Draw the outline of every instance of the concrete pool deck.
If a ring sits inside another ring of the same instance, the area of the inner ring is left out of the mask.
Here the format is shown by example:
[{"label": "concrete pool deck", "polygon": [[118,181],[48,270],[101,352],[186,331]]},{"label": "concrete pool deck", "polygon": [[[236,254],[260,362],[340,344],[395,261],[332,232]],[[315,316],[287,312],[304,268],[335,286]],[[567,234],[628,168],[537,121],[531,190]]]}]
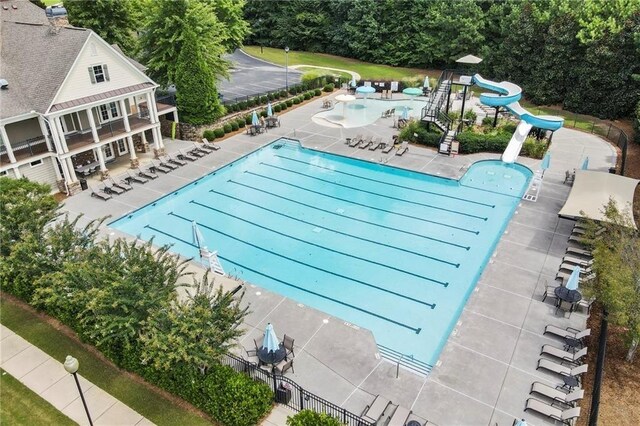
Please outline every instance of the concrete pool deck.
[{"label": "concrete pool deck", "polygon": [[[536,413],[522,413],[532,382],[539,381],[555,386],[561,382],[557,376],[535,369],[541,346],[546,343],[561,345],[560,341],[542,335],[545,324],[583,328],[587,317],[579,311],[566,318],[556,315],[552,302],[541,302],[545,281],[552,283],[565,250],[573,222],[556,216],[571,189],[563,183],[565,170],[579,168],[585,156],[589,157],[590,168],[605,171],[616,162],[615,150],[606,142],[595,136],[562,128],[553,137],[551,168],[547,170],[537,202],[522,201],[495,250],[431,374],[426,378],[401,368],[396,379],[396,365],[379,357],[373,335],[367,330],[250,284],[244,298],[253,311],[246,319],[247,332],[240,343],[247,348],[253,347],[253,338],[261,336],[267,322],[272,322],[280,338],[285,333],[295,339],[295,372],[286,375],[308,390],[357,414],[379,394],[396,403],[412,409],[418,419],[441,425],[511,425],[514,418],[525,418],[529,424],[554,424]],[[348,129],[325,127],[312,121],[310,117],[321,109],[322,100],[316,100],[280,116],[282,126],[255,137],[239,134],[219,143],[222,149],[122,195],[106,202],[93,198],[85,191],[66,200],[65,209],[72,213],[85,213],[85,220],[111,214],[114,219],[186,184],[282,136],[300,140],[303,146],[456,179],[460,177],[471,163],[482,159],[499,158],[499,154],[480,154],[452,157],[441,156],[431,149],[412,146],[403,157],[347,147],[343,139],[358,134],[380,136],[387,141],[395,132],[392,117],[362,128]],[[166,141],[167,152],[173,152],[192,144],[180,141]],[[520,162],[535,170],[541,161],[521,158]],[[227,289],[236,284],[231,279],[219,279]],[[104,234],[121,235],[116,231],[105,228]]]}]

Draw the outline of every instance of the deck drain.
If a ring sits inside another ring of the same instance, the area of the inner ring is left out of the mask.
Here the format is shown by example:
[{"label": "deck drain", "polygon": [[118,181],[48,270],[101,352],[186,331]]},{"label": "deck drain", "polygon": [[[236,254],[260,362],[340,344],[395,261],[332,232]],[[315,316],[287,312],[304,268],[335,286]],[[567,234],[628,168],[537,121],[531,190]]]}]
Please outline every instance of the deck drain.
[{"label": "deck drain", "polygon": [[320,233],[322,230],[323,229],[319,227],[315,227],[313,230],[313,232],[318,233]]}]

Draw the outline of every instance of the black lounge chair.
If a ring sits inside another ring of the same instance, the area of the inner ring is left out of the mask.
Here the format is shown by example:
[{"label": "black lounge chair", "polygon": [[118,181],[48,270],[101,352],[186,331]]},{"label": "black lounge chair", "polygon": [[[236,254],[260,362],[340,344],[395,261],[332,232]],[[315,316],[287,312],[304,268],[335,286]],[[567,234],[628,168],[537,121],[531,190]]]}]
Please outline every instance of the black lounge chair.
[{"label": "black lounge chair", "polygon": [[358,146],[363,139],[362,138],[358,136],[358,137],[351,139],[351,140],[348,144],[348,146],[354,148]]},{"label": "black lounge chair", "polygon": [[168,163],[174,164],[178,166],[183,166],[187,164],[186,161],[183,161],[177,158],[175,158],[169,155],[165,156],[165,159],[166,157]]},{"label": "black lounge chair", "polygon": [[382,150],[383,153],[390,153],[392,151],[395,145],[393,140],[392,142],[387,142]]},{"label": "black lounge chair", "polygon": [[133,189],[133,187],[123,180],[117,181],[110,177],[108,179],[112,186],[115,187],[119,188],[125,191],[129,191]]},{"label": "black lounge chair", "polygon": [[569,408],[564,410],[541,401],[534,398],[527,399],[524,411],[531,410],[535,411],[563,424],[571,425],[573,420],[580,416],[580,407]]},{"label": "black lounge chair", "polygon": [[148,169],[154,173],[157,171],[159,171],[165,174],[166,174],[177,168],[176,166],[166,164],[161,161],[156,165],[152,160],[152,166]]},{"label": "black lounge chair", "polygon": [[151,170],[152,169],[153,165],[144,171],[139,168],[137,170],[137,175],[144,178],[152,180],[158,178],[158,175],[152,171]]},{"label": "black lounge chair", "polygon": [[186,154],[181,151],[180,150],[177,154],[177,158],[180,160],[186,160],[192,162],[196,161],[197,159],[197,157],[187,154]]},{"label": "black lounge chair", "polygon": [[407,141],[403,142],[396,152],[396,155],[401,156],[406,152],[409,150],[408,143]]},{"label": "black lounge chair", "polygon": [[175,170],[179,167],[178,166],[168,161],[170,160],[165,157],[161,157],[157,159],[161,167],[163,167],[170,170]]},{"label": "black lounge chair", "polygon": [[373,138],[374,137],[370,136],[365,140],[363,140],[359,146],[360,149],[364,149],[370,146],[373,142]]},{"label": "black lounge chair", "polygon": [[133,182],[141,184],[146,184],[149,180],[149,179],[145,177],[139,175],[137,176],[129,171],[127,171],[127,175],[123,178],[130,186],[132,182]]},{"label": "black lounge chair", "polygon": [[371,145],[369,148],[369,150],[374,151],[378,149],[379,148],[384,148],[386,144],[383,142],[381,137],[378,137]]},{"label": "black lounge chair", "polygon": [[106,201],[112,198],[112,196],[108,193],[101,189],[97,191],[92,187],[90,187],[91,193],[91,197],[93,197],[101,199],[105,201]]},{"label": "black lounge chair", "polygon": [[101,191],[111,195],[113,194],[120,195],[126,192],[125,190],[118,187],[114,186],[108,184],[107,181],[103,181],[103,183],[104,187],[100,189]]}]

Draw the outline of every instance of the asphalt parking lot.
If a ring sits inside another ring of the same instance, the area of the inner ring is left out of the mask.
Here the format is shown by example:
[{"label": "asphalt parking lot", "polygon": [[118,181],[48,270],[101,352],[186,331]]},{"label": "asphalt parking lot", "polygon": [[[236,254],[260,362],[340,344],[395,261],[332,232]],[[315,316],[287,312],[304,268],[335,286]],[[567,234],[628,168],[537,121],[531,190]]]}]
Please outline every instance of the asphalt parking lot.
[{"label": "asphalt parking lot", "polygon": [[218,88],[219,92],[223,95],[223,102],[229,102],[233,101],[237,98],[245,98],[254,95],[286,88],[288,79],[289,86],[299,83],[301,79],[302,73],[289,67],[288,74],[284,67],[271,64],[249,56],[239,50],[238,50],[224,58],[232,62],[232,67],[230,70],[230,79],[220,81]]}]

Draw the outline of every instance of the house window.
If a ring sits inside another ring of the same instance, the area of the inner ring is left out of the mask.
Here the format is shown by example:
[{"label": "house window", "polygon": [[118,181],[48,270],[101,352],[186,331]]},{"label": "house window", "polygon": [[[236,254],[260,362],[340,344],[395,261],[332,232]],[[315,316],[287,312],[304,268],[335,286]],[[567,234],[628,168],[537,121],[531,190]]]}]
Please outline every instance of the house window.
[{"label": "house window", "polygon": [[108,70],[107,64],[103,64],[99,65],[90,66],[88,69],[91,81],[92,84],[101,83],[110,80]]},{"label": "house window", "polygon": [[6,170],[4,171],[0,171],[0,176],[7,176],[8,174]]},{"label": "house window", "polygon": [[102,123],[110,121],[120,117],[119,107],[117,102],[112,102],[108,104],[103,104],[99,106],[100,118]]},{"label": "house window", "polygon": [[34,161],[30,163],[31,168],[32,167],[36,167],[43,164],[42,158],[38,160]]}]

